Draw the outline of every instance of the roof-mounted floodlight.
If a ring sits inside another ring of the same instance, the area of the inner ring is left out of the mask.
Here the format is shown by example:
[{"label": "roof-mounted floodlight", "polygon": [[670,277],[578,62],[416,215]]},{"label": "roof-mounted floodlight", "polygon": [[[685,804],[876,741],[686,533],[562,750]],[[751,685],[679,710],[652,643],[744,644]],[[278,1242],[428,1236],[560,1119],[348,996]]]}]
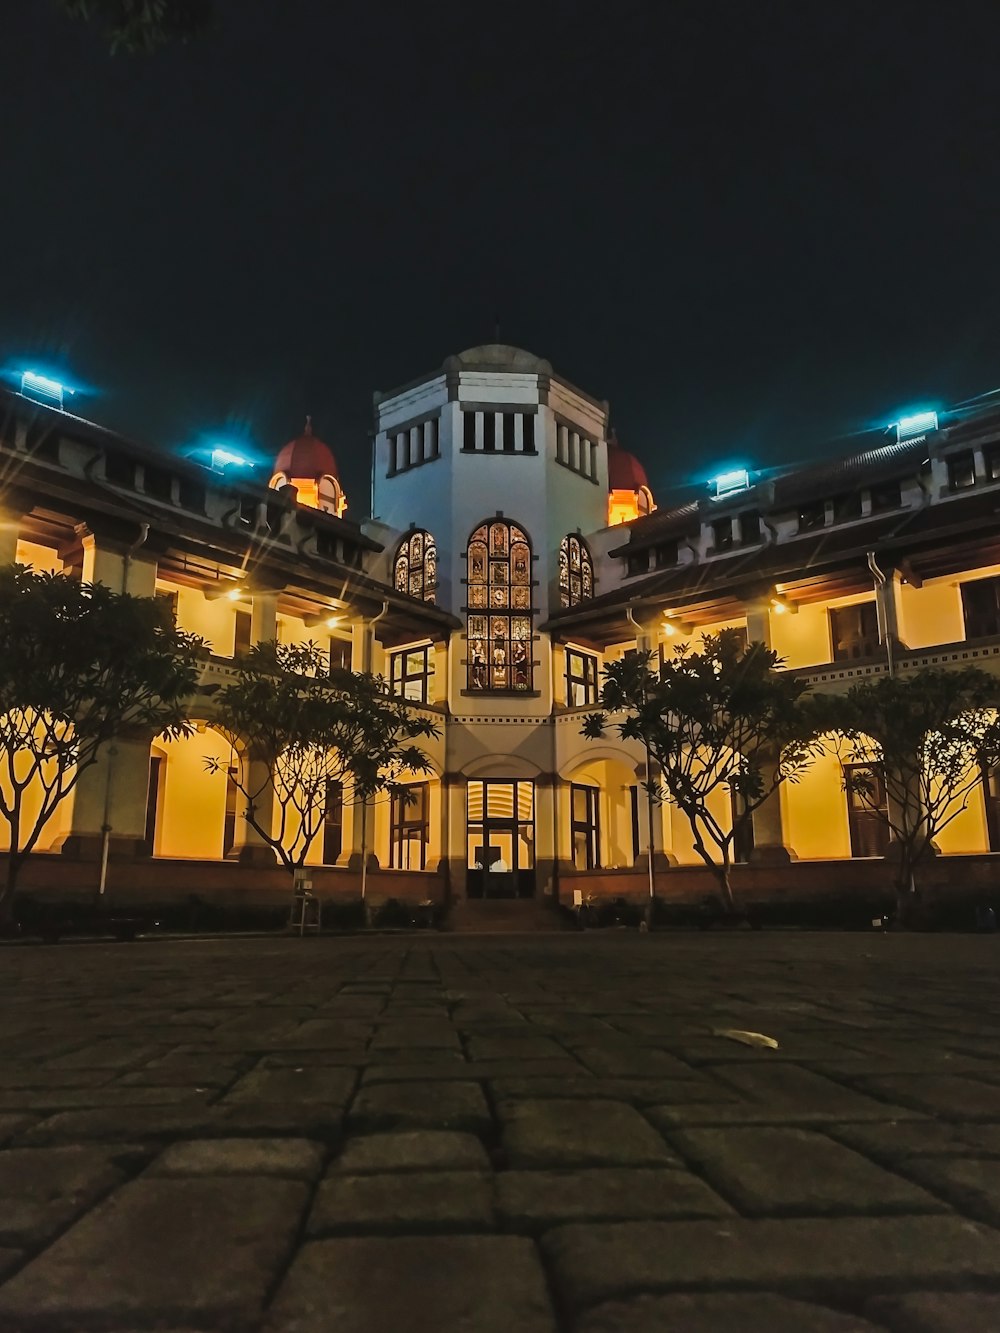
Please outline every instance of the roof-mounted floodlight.
[{"label": "roof-mounted floodlight", "polygon": [[938,413],[933,411],[928,411],[901,418],[895,424],[897,442],[914,441],[938,429]]},{"label": "roof-mounted floodlight", "polygon": [[221,471],[228,466],[253,468],[253,464],[243,456],[225,448],[214,448],[211,457],[212,469]]},{"label": "roof-mounted floodlight", "polygon": [[721,498],[733,493],[748,489],[750,484],[749,473],[747,469],[739,469],[720,474],[711,480],[715,490],[715,498]]},{"label": "roof-mounted floodlight", "polygon": [[33,371],[27,370],[22,373],[21,380],[21,393],[25,396],[64,409],[64,394],[72,395],[74,391],[61,383],[50,378],[40,375]]}]

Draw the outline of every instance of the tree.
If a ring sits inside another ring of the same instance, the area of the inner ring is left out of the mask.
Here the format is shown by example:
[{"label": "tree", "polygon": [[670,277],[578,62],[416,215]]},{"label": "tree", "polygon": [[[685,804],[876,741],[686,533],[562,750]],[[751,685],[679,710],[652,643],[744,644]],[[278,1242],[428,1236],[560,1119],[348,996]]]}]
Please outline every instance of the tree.
[{"label": "tree", "polygon": [[37,573],[17,564],[0,567],[0,814],[8,826],[10,847],[5,883],[0,888],[0,919],[9,919],[20,869],[37,844],[44,827],[109,741],[125,728],[135,727],[170,738],[189,734],[185,703],[197,686],[203,640],[175,629],[169,610],[159,600],[115,593],[102,585],[82,583],[67,574]]},{"label": "tree", "polygon": [[[601,738],[610,726],[624,740],[642,742],[658,772],[647,776],[645,787],[660,802],[669,797],[688,819],[698,854],[717,879],[727,912],[735,910],[730,878],[733,843],[757,809],[785,781],[796,781],[815,756],[816,746],[804,701],[807,685],[792,674],[776,670],[782,659],[760,642],[746,646],[739,630],[722,630],[718,635],[703,635],[701,651],[691,651],[687,644],[676,645],[673,658],[651,670],[649,653],[641,653],[606,666],[600,700],[602,711],[584,719],[583,735]],[[712,807],[722,791],[738,796],[739,813],[732,822],[718,818]]]},{"label": "tree", "polygon": [[[365,801],[381,791],[407,793],[401,778],[405,773],[427,771],[426,757],[413,741],[438,734],[434,721],[418,715],[406,701],[391,694],[383,678],[329,667],[327,655],[314,643],[288,645],[272,641],[258,644],[237,663],[238,678],[219,692],[216,725],[227,737],[234,751],[243,747],[246,762],[232,766],[233,781],[246,802],[245,819],[293,876],[301,869],[323,824],[329,782],[350,783],[355,799]],[[273,795],[278,814],[275,828],[258,818],[257,806],[268,789]],[[220,772],[226,765],[216,757],[205,760],[209,772]]]},{"label": "tree", "polygon": [[147,54],[172,41],[185,41],[200,34],[208,27],[213,11],[212,0],[58,0],[62,8],[71,18],[99,22],[110,38],[112,54],[120,50],[130,54]]},{"label": "tree", "polygon": [[829,737],[826,745],[857,768],[845,769],[845,786],[874,811],[879,811],[881,792],[885,792],[888,824],[898,857],[896,887],[900,916],[904,918],[917,899],[916,870],[933,849],[934,840],[968,805],[969,797],[981,780],[983,766],[994,763],[1000,751],[1000,727],[995,706],[1000,695],[1000,681],[976,667],[953,671],[927,667],[909,676],[886,676],[856,684],[842,696],[819,696],[812,702],[818,725]]}]

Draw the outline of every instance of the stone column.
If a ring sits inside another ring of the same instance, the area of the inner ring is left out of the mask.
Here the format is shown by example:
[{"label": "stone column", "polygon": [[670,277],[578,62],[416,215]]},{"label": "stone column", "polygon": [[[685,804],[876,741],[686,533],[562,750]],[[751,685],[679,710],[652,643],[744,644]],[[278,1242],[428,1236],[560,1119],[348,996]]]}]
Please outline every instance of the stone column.
[{"label": "stone column", "polygon": [[[655,801],[651,804],[644,784],[647,776],[646,764],[635,766],[638,789],[639,853],[635,868],[648,869],[650,849],[650,832],[652,836],[652,852],[654,869],[665,869],[677,864],[676,858],[666,850],[663,825],[664,817],[664,805]],[[653,779],[657,778],[654,764],[652,771]]]},{"label": "stone column", "polygon": [[[233,846],[228,855],[228,859],[235,859],[241,864],[264,867],[273,866],[277,861],[276,853],[246,819],[246,813],[251,803],[241,792],[237,798],[237,813]],[[244,752],[239,758],[241,776],[247,789],[253,796],[252,802],[256,819],[264,827],[270,830],[273,826],[275,803],[273,788],[270,781],[270,769],[266,760]]]},{"label": "stone column", "polygon": [[447,772],[441,778],[442,813],[443,817],[443,853],[439,868],[447,877],[449,900],[454,901],[465,897],[467,880],[467,781],[461,773]]},{"label": "stone column", "polygon": [[145,838],[146,809],[148,792],[150,750],[153,738],[147,730],[128,729],[102,748],[96,763],[82,773],[74,789],[69,830],[56,844],[62,854],[93,860],[100,859],[105,827],[109,835],[110,857],[115,860],[129,859],[148,854]]},{"label": "stone column", "polygon": [[770,598],[760,597],[746,602],[747,633],[749,642],[760,642],[770,649],[771,645],[770,612]]},{"label": "stone column", "polygon": [[2,504],[0,504],[0,565],[7,565],[15,562],[20,528],[24,515],[32,506],[32,498],[12,489],[4,492]]},{"label": "stone column", "polygon": [[[781,785],[751,814],[754,845],[749,857],[750,864],[776,865],[785,864],[797,859],[795,852],[785,844],[784,836],[781,791]],[[773,765],[764,772],[765,783],[769,783],[773,777]]]},{"label": "stone column", "polygon": [[537,894],[558,897],[558,879],[559,875],[558,852],[557,803],[556,798],[558,779],[555,774],[540,774],[534,784],[534,856]]},{"label": "stone column", "polygon": [[253,592],[251,599],[251,645],[276,639],[277,634],[277,594],[272,592]]}]

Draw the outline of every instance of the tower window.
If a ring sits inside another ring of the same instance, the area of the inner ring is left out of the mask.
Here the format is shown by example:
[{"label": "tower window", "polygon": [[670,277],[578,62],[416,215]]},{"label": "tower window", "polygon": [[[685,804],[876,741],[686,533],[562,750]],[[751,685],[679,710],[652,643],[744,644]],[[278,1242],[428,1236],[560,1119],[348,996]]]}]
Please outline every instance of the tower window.
[{"label": "tower window", "polygon": [[559,584],[560,606],[571,607],[594,596],[593,564],[587,545],[582,538],[573,533],[562,538],[559,551]]},{"label": "tower window", "polygon": [[394,585],[397,591],[422,600],[433,603],[436,598],[437,576],[437,555],[435,538],[425,530],[419,529],[409,534],[401,543],[397,551],[394,568]]},{"label": "tower window", "polygon": [[531,549],[527,535],[520,527],[503,519],[479,526],[472,534],[468,548],[468,689],[473,690],[529,690],[532,685]]}]

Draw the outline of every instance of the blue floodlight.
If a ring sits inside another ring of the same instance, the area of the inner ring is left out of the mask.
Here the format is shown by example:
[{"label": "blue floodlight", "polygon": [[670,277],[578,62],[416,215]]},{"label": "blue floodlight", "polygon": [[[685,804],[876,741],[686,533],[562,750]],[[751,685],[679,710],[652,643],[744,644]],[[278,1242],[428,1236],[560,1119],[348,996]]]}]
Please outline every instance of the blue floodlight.
[{"label": "blue floodlight", "polygon": [[212,468],[216,470],[223,470],[226,466],[243,467],[253,468],[253,464],[243,456],[224,448],[214,448],[211,455]]},{"label": "blue floodlight", "polygon": [[28,370],[22,372],[21,379],[21,394],[41,402],[53,404],[63,410],[65,394],[73,394],[74,390],[67,387],[62,383],[32,371]]},{"label": "blue floodlight", "polygon": [[938,430],[938,414],[934,411],[926,411],[900,418],[895,424],[897,442],[909,441],[921,438],[928,433]]},{"label": "blue floodlight", "polygon": [[715,497],[720,498],[727,495],[748,489],[750,484],[748,469],[739,469],[720,474],[713,478],[711,483],[715,488]]}]

